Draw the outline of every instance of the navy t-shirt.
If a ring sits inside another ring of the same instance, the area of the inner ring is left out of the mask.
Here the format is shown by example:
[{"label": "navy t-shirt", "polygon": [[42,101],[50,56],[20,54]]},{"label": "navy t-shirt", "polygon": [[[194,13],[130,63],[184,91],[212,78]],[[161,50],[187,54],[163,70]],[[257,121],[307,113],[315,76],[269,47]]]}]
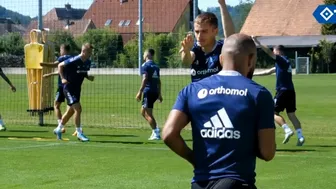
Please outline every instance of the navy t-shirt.
[{"label": "navy t-shirt", "polygon": [[65,78],[69,83],[72,87],[80,88],[84,79],[87,75],[89,70],[90,70],[91,61],[89,60],[83,62],[80,56],[76,56],[72,58],[70,58],[64,61],[65,65],[64,70],[64,76]]},{"label": "navy t-shirt", "polygon": [[209,53],[206,54],[202,49],[202,48],[195,43],[194,46],[191,51],[194,52],[195,56],[195,60],[194,61],[191,65],[191,76],[192,82],[200,81],[201,80],[207,77],[217,73],[221,71],[222,67],[220,63],[220,59],[219,57],[221,53],[221,50],[223,46],[223,40],[218,40],[215,45],[213,50]]},{"label": "navy t-shirt", "polygon": [[282,56],[276,55],[276,66],[275,64],[276,70],[276,89],[277,91],[282,90],[294,90],[294,86],[292,80],[292,69],[291,64],[289,60],[286,56]]},{"label": "navy t-shirt", "polygon": [[[64,56],[60,56],[57,60],[60,64],[61,63],[68,59],[72,57],[71,55],[62,55]],[[62,87],[63,86],[60,75],[58,78],[58,86]]]},{"label": "navy t-shirt", "polygon": [[157,93],[159,92],[159,88],[158,86],[160,78],[160,70],[159,66],[152,61],[147,61],[142,65],[141,70],[142,75],[145,74],[147,74],[148,78],[144,91],[144,92],[148,92]]},{"label": "navy t-shirt", "polygon": [[234,71],[223,71],[218,74],[211,76],[200,81],[190,84],[180,91],[173,109],[184,112],[189,118],[192,128],[193,146],[195,165],[193,182],[197,182],[223,178],[229,178],[242,181],[251,184],[255,184],[255,172],[256,160],[258,149],[258,141],[257,134],[260,129],[275,128],[274,119],[274,104],[271,93],[264,87]]}]

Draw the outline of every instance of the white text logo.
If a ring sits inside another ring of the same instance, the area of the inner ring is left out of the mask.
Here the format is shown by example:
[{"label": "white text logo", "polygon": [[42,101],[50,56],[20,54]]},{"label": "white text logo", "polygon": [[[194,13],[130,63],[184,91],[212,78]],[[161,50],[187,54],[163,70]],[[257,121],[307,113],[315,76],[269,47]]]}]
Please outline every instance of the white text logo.
[{"label": "white text logo", "polygon": [[196,71],[195,69],[191,69],[191,74],[192,76],[201,75],[205,75],[209,73],[211,73],[211,74],[219,72],[219,67],[215,67],[217,68],[212,68],[201,70]]},{"label": "white text logo", "polygon": [[204,138],[208,138],[231,139],[240,139],[240,131],[234,129],[233,125],[224,107],[218,111],[216,115],[213,116],[209,119],[212,121],[209,121],[204,124],[204,128],[200,132],[202,137]]},{"label": "white text logo", "polygon": [[247,96],[248,90],[249,89],[239,89],[225,88],[222,86],[219,87],[214,89],[208,89],[210,90],[205,89],[201,89],[198,93],[198,97],[199,99],[203,99],[204,98],[208,96],[206,95],[226,95],[243,96]]}]

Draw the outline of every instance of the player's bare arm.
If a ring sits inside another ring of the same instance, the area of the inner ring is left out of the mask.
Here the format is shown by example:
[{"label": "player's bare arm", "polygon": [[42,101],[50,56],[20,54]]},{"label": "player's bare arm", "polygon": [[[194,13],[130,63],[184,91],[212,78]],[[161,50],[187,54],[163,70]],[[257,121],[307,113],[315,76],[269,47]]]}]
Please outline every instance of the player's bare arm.
[{"label": "player's bare arm", "polygon": [[267,47],[261,44],[259,40],[256,38],[258,37],[252,36],[253,41],[267,54],[273,59],[275,60],[276,59],[276,55],[271,51],[273,50],[271,50]]},{"label": "player's bare arm", "polygon": [[172,110],[169,115],[162,132],[163,140],[168,147],[178,155],[181,157],[185,159],[194,166],[193,152],[187,145],[183,139],[181,135],[182,130],[189,122],[188,116],[184,113],[178,110]]},{"label": "player's bare arm", "polygon": [[94,79],[95,77],[91,75],[87,75],[89,74],[86,72],[85,77],[87,79],[90,81],[94,81]]},{"label": "player's bare arm", "polygon": [[146,72],[144,75],[143,73],[143,77],[142,81],[141,86],[136,96],[136,100],[139,101],[141,101],[142,94],[145,88],[146,84],[148,80],[148,75]]},{"label": "player's bare arm", "polygon": [[224,36],[224,38],[226,38],[235,33],[234,25],[231,17],[228,11],[225,0],[218,0],[220,6],[222,21]]},{"label": "player's bare arm", "polygon": [[53,62],[55,63],[51,63],[43,62],[39,64],[43,67],[49,67],[56,68],[58,66],[59,62],[57,61]]},{"label": "player's bare arm", "polygon": [[2,70],[0,67],[0,75],[8,84],[11,88],[12,91],[15,92],[16,92],[16,88],[15,87],[8,78]]},{"label": "player's bare arm", "polygon": [[191,65],[192,63],[195,59],[195,54],[190,50],[193,48],[194,42],[192,35],[193,34],[188,34],[183,40],[181,43],[181,47],[182,46],[180,51],[181,55],[182,63],[187,65]]},{"label": "player's bare arm", "polygon": [[275,133],[275,129],[263,129],[258,131],[258,144],[259,152],[258,157],[263,160],[268,161],[272,160],[274,158],[276,150]]},{"label": "player's bare arm", "polygon": [[160,103],[161,101],[162,103],[163,99],[161,91],[161,79],[159,79],[158,82],[158,90],[159,94],[158,99]]},{"label": "player's bare arm", "polygon": [[58,72],[61,78],[63,84],[67,84],[68,82],[64,77],[64,71],[65,63],[63,62],[59,64],[58,65]]},{"label": "player's bare arm", "polygon": [[44,74],[43,77],[47,78],[47,77],[59,75],[59,72],[57,71],[47,74]]},{"label": "player's bare arm", "polygon": [[94,79],[95,77],[91,75],[88,75],[86,78],[90,81],[94,81]]},{"label": "player's bare arm", "polygon": [[255,76],[263,76],[270,75],[274,73],[275,73],[276,69],[274,66],[273,68],[272,68],[268,70],[263,71],[256,73],[252,74]]}]

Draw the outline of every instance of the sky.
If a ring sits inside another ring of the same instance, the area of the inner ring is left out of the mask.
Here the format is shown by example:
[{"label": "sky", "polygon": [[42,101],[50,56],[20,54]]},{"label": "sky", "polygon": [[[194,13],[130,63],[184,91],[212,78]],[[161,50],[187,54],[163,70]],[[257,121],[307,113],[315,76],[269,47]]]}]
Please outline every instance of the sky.
[{"label": "sky", "polygon": [[[33,17],[37,16],[38,10],[38,0],[0,0],[0,5],[6,8],[7,9],[15,11],[20,13],[24,15],[27,15]],[[91,4],[94,0],[41,0],[43,1],[42,6],[43,4],[42,12],[43,10],[43,14],[45,14],[50,10],[55,7],[64,7],[65,3],[69,3],[75,8],[81,8],[88,9]],[[205,10],[209,7],[219,6],[218,5],[218,0],[198,0],[199,7],[200,9]],[[227,4],[233,6],[238,4],[240,0],[226,0]]]}]

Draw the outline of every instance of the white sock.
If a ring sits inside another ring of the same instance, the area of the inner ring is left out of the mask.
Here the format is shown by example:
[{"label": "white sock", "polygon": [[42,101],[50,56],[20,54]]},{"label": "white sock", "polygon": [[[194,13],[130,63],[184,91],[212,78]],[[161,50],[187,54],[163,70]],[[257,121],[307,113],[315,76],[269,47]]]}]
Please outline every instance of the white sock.
[{"label": "white sock", "polygon": [[291,130],[287,124],[283,124],[285,125],[282,125],[283,130],[284,128],[285,133],[287,133],[291,132]]},{"label": "white sock", "polygon": [[82,128],[80,127],[76,127],[77,134],[81,134],[82,132]]},{"label": "white sock", "polygon": [[57,120],[59,125],[61,123],[61,119],[60,119]]},{"label": "white sock", "polygon": [[156,134],[156,135],[160,135],[160,129],[157,125],[156,128],[154,131]]},{"label": "white sock", "polygon": [[298,139],[299,138],[303,137],[302,133],[302,129],[298,129],[296,130],[297,134]]},{"label": "white sock", "polygon": [[63,126],[61,123],[59,123],[57,129],[60,130],[64,128],[64,124]]}]

